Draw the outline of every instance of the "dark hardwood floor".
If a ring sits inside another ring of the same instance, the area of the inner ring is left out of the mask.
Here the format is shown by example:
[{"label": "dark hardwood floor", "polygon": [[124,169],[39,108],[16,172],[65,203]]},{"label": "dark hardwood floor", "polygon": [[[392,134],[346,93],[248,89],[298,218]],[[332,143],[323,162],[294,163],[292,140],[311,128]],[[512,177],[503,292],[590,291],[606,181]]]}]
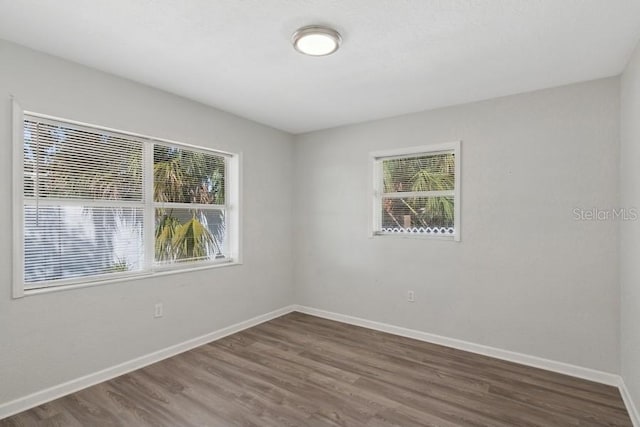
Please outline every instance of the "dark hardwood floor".
[{"label": "dark hardwood floor", "polygon": [[617,388],[474,354],[297,313],[292,313],[204,346],[40,406],[1,421],[0,426],[279,426],[568,426],[632,426]]}]

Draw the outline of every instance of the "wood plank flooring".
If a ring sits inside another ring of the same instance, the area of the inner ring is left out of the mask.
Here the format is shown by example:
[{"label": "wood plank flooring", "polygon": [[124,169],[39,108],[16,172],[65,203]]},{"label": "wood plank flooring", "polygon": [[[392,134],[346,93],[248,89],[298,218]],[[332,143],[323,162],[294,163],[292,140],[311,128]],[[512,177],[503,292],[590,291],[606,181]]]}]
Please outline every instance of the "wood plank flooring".
[{"label": "wood plank flooring", "polygon": [[359,426],[375,427],[410,426],[632,426],[617,388],[474,354],[297,313],[292,313],[204,346],[40,406],[1,421],[0,427],[17,426]]}]

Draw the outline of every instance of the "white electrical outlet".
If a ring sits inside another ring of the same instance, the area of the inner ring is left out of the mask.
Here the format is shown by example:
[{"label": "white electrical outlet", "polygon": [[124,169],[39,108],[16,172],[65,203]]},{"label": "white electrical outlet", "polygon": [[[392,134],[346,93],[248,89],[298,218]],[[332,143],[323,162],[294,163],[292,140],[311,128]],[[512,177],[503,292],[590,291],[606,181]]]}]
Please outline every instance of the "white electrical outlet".
[{"label": "white electrical outlet", "polygon": [[163,304],[161,303],[156,303],[155,306],[154,316],[155,318],[159,318],[163,316]]},{"label": "white electrical outlet", "polygon": [[410,302],[415,302],[415,294],[413,290],[409,290],[407,293],[407,301]]}]

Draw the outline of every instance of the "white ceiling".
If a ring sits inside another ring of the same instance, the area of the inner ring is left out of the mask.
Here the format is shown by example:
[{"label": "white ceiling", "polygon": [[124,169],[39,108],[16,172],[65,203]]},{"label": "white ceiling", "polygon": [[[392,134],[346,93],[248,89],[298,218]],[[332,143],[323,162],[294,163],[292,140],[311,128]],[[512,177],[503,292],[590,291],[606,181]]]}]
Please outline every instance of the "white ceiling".
[{"label": "white ceiling", "polygon": [[[640,0],[85,0],[0,0],[0,37],[11,41],[178,94],[293,133],[308,131],[614,75],[621,72],[640,34]],[[326,57],[306,57],[293,50],[289,37],[298,27],[311,24],[330,24],[343,35],[343,46],[336,54]]]}]

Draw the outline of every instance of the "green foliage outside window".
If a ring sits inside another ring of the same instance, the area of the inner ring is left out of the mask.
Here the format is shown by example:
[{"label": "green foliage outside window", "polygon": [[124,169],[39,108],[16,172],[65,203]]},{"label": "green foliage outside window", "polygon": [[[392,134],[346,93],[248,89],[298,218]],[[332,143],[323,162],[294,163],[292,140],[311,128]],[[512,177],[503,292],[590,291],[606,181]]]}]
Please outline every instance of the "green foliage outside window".
[{"label": "green foliage outside window", "polygon": [[[441,227],[454,227],[454,197],[450,195],[408,195],[403,198],[401,193],[429,192],[433,191],[452,192],[455,188],[455,158],[453,153],[433,154],[408,158],[394,158],[383,160],[382,164],[384,193],[382,197],[382,228]],[[389,193],[393,193],[393,197],[389,196],[384,196]]]}]

